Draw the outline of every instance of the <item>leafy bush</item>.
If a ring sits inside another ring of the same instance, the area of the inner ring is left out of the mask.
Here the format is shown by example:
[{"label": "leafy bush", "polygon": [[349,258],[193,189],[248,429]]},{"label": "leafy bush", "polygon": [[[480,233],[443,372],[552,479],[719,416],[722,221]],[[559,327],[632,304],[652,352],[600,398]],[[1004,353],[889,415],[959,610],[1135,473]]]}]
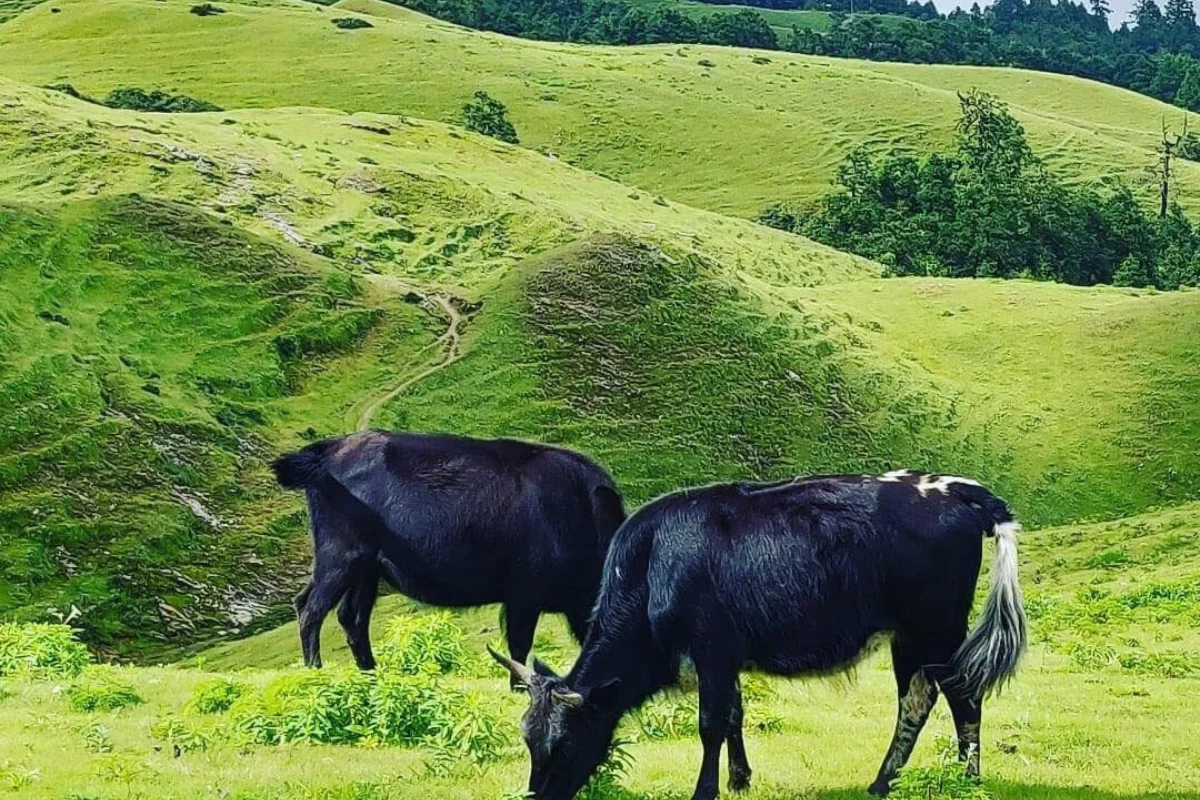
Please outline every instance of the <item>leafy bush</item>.
[{"label": "leafy bush", "polygon": [[1107,645],[1088,642],[1089,643],[1076,643],[1071,646],[1069,654],[1073,663],[1084,669],[1091,670],[1101,669],[1113,663],[1117,657],[1117,653],[1114,647]]},{"label": "leafy bush", "polygon": [[113,752],[113,745],[107,727],[97,722],[90,722],[81,731],[86,749],[90,752],[98,754],[104,754]]},{"label": "leafy bush", "polygon": [[358,17],[341,17],[331,19],[331,22],[340,29],[349,30],[371,28],[374,26],[368,21]]},{"label": "leafy bush", "polygon": [[653,698],[637,709],[633,716],[641,736],[650,741],[657,741],[695,737],[698,733],[698,696],[694,693],[665,692]]},{"label": "leafy bush", "polygon": [[515,128],[507,116],[507,109],[503,103],[482,91],[476,91],[471,100],[462,107],[463,125],[469,130],[499,139],[512,144],[519,144]]},{"label": "leafy bush", "polygon": [[216,714],[226,712],[249,688],[244,684],[227,678],[219,678],[207,681],[198,685],[194,690],[188,706],[202,714]]},{"label": "leafy bush", "polygon": [[74,710],[82,712],[109,711],[139,704],[143,702],[133,685],[107,672],[98,672],[67,688],[67,695],[70,705]]},{"label": "leafy bush", "polygon": [[422,674],[429,670],[444,674],[460,668],[466,663],[465,635],[446,611],[433,613],[400,615],[390,622],[377,648],[377,655],[380,668],[385,671],[408,675]]},{"label": "leafy bush", "polygon": [[617,740],[611,747],[607,758],[593,774],[586,785],[577,795],[577,800],[622,800],[634,797],[621,786],[621,780],[627,776],[633,763],[633,756],[626,748],[624,742]]},{"label": "leafy bush", "polygon": [[957,751],[947,738],[942,737],[937,764],[923,767],[911,766],[904,769],[891,785],[890,800],[993,800],[992,795],[981,786],[978,778],[967,774],[963,764],[957,759]]},{"label": "leafy bush", "polygon": [[[390,667],[382,661],[374,675],[352,670],[325,670],[280,675],[259,692],[248,692],[235,701],[228,711],[229,726],[218,734],[242,744],[278,745],[287,743],[420,745],[435,749],[428,767],[435,772],[447,772],[456,764],[496,761],[507,742],[500,719],[482,698],[444,686],[439,679],[445,662],[400,660],[407,668],[418,662],[421,667],[411,674]],[[400,638],[404,643],[423,636],[435,642],[448,634],[441,614],[425,620],[433,634],[418,627],[406,629]],[[399,652],[412,655],[401,645]]]},{"label": "leafy bush", "polygon": [[218,15],[226,13],[225,9],[210,3],[197,4],[190,8],[190,13],[200,17]]},{"label": "leafy bush", "polygon": [[151,734],[153,738],[171,746],[176,757],[184,754],[206,750],[212,743],[213,737],[211,733],[191,724],[174,714],[167,714],[157,719],[151,726]]},{"label": "leafy bush", "polygon": [[90,102],[95,102],[94,100],[78,91],[74,86],[68,83],[54,83],[52,84],[47,84],[44,88],[62,93],[74,98]]},{"label": "leafy bush", "polygon": [[1119,663],[1124,670],[1138,674],[1169,678],[1180,678],[1200,674],[1200,660],[1194,654],[1184,651],[1164,651],[1147,653],[1136,651],[1119,657]]},{"label": "leafy bush", "polygon": [[356,671],[327,670],[322,672],[308,671],[280,676],[269,683],[260,694],[244,696],[231,707],[230,714],[237,729],[249,743],[271,745],[299,742],[330,744],[353,743],[371,730],[370,698],[373,677]]},{"label": "leafy bush", "polygon": [[114,108],[160,113],[195,113],[220,111],[224,109],[211,103],[182,95],[173,95],[157,90],[147,91],[133,87],[123,87],[112,90],[103,101],[103,105]]},{"label": "leafy bush", "polygon": [[90,655],[84,645],[76,637],[75,631],[67,625],[31,623],[0,623],[0,677],[12,675],[38,677],[75,677],[90,663]]}]

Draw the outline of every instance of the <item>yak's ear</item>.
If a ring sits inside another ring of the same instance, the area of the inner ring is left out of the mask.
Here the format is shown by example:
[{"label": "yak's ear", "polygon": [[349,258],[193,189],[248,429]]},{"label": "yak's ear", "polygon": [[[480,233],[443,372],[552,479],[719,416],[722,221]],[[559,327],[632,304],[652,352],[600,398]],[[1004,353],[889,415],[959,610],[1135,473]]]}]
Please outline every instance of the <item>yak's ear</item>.
[{"label": "yak's ear", "polygon": [[585,701],[584,697],[580,694],[565,688],[560,688],[556,687],[551,690],[551,698],[558,703],[572,709],[579,709],[584,705]]},{"label": "yak's ear", "polygon": [[539,659],[535,657],[533,665],[533,671],[538,675],[550,678],[559,678],[559,676],[554,670]]},{"label": "yak's ear", "polygon": [[619,694],[620,686],[620,679],[614,678],[590,690],[587,694],[586,698],[588,703],[603,710],[611,709],[616,703]]}]

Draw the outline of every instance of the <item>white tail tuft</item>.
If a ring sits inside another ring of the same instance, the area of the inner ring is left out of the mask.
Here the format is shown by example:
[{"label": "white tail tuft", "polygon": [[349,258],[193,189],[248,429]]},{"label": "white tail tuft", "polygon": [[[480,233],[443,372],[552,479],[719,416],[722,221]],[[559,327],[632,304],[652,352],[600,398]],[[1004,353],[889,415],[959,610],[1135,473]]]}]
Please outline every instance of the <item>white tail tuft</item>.
[{"label": "white tail tuft", "polygon": [[954,674],[953,682],[972,697],[977,699],[994,690],[998,690],[1013,674],[1026,645],[1027,627],[1018,578],[1018,559],[1017,540],[1021,527],[1014,519],[995,523],[996,552],[992,566],[989,591],[983,611],[977,623],[952,659]]}]

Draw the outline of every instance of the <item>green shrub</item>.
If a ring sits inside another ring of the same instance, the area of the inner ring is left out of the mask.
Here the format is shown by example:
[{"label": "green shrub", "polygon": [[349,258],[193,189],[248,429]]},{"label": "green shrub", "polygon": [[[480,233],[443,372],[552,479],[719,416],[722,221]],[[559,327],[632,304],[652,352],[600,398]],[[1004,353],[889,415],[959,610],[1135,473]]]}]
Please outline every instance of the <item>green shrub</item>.
[{"label": "green shrub", "polygon": [[1130,563],[1130,558],[1127,552],[1119,550],[1107,550],[1096,554],[1085,563],[1089,568],[1110,569],[1121,567]]},{"label": "green shrub", "polygon": [[956,747],[942,736],[938,762],[931,766],[909,766],[891,784],[890,800],[993,800],[992,795],[980,785],[978,778],[967,775],[962,763],[958,760]]},{"label": "green shrub", "polygon": [[431,729],[427,738],[434,749],[434,755],[426,764],[427,770],[434,774],[444,774],[463,764],[479,765],[497,761],[508,740],[499,719],[491,709],[491,703],[478,695],[454,693],[451,697],[443,698],[442,711],[431,720]]},{"label": "green shrub", "polygon": [[641,737],[651,741],[659,741],[684,738],[694,738],[698,733],[698,696],[694,693],[666,692],[653,698],[641,706],[633,715]]},{"label": "green shrub", "polygon": [[74,98],[88,102],[95,102],[94,100],[78,91],[74,86],[68,83],[54,83],[52,84],[47,84],[44,88],[62,93]]},{"label": "green shrub", "polygon": [[633,756],[626,748],[624,742],[617,740],[611,747],[607,758],[591,777],[586,785],[576,796],[577,800],[622,800],[635,797],[621,786],[621,780],[627,776],[633,763]]},{"label": "green shrub", "polygon": [[465,636],[448,612],[399,615],[389,623],[377,648],[379,668],[384,671],[408,675],[421,674],[430,669],[438,673],[447,673],[463,667],[466,663]]},{"label": "green shrub", "polygon": [[1200,660],[1190,652],[1180,651],[1165,651],[1146,653],[1139,651],[1120,656],[1119,661],[1122,669],[1138,674],[1169,678],[1180,678],[1200,674]]},{"label": "green shrub", "polygon": [[210,103],[183,95],[173,95],[157,90],[147,91],[133,87],[123,87],[112,90],[103,101],[103,105],[113,108],[160,113],[193,113],[221,111],[220,107]]},{"label": "green shrub", "polygon": [[104,754],[113,752],[113,744],[107,727],[97,722],[91,722],[82,728],[81,733],[83,737],[86,749],[90,752],[98,754]]},{"label": "green shrub", "polygon": [[167,714],[157,719],[151,726],[151,736],[155,739],[171,746],[176,757],[188,753],[206,750],[211,745],[213,737],[211,733],[195,726],[174,714]]},{"label": "green shrub", "polygon": [[75,677],[90,663],[90,654],[69,626],[57,624],[23,623],[0,624],[0,677],[11,675],[37,677]]},{"label": "green shrub", "polygon": [[489,136],[513,144],[519,144],[515,128],[507,116],[507,109],[502,102],[490,96],[484,91],[477,91],[463,107],[462,112],[464,126],[469,130]]},{"label": "green shrub", "polygon": [[226,13],[225,9],[210,3],[197,4],[190,8],[190,13],[200,17],[218,15]]},{"label": "green shrub", "polygon": [[226,712],[249,688],[244,684],[227,678],[216,678],[197,685],[188,704],[190,708],[204,714],[216,714]]},{"label": "green shrub", "polygon": [[96,673],[67,688],[67,698],[72,708],[77,711],[84,712],[109,711],[139,704],[143,702],[133,685],[108,673]]},{"label": "green shrub", "polygon": [[331,22],[339,29],[349,30],[370,28],[374,27],[371,23],[364,19],[356,17],[340,17],[331,19]]},{"label": "green shrub", "polygon": [[1072,662],[1083,669],[1092,670],[1101,669],[1113,663],[1117,657],[1117,652],[1112,646],[1089,642],[1087,643],[1076,643],[1071,646],[1069,652]]},{"label": "green shrub", "polygon": [[[352,670],[305,671],[278,676],[259,692],[246,692],[229,707],[227,727],[217,730],[215,734],[240,744],[277,745],[289,743],[340,744],[378,744],[432,747],[435,754],[429,765],[432,772],[449,771],[454,764],[470,762],[478,764],[496,760],[507,742],[500,719],[482,698],[441,685],[437,665],[428,661],[422,671],[414,675],[380,668],[374,675]],[[164,736],[178,731],[164,727]]]}]

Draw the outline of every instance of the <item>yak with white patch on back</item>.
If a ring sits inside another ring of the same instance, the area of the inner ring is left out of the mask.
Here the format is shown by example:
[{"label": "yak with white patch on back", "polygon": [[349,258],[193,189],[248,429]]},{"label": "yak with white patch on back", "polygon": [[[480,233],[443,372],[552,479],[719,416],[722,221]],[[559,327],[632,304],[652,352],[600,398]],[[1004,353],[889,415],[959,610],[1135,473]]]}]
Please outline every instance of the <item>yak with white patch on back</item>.
[{"label": "yak with white patch on back", "polygon": [[[532,692],[523,727],[531,757],[530,791],[536,800],[570,800],[604,759],[621,716],[678,680],[681,661],[691,659],[698,674],[703,761],[692,800],[711,800],[718,795],[720,749],[727,744],[731,789],[747,788],[751,775],[742,739],[742,706],[737,675],[746,668],[787,676],[826,673],[852,664],[876,635],[889,634],[899,697],[895,735],[870,791],[883,795],[908,757],[940,691],[947,699],[958,731],[960,754],[973,774],[978,774],[981,707],[984,696],[1012,676],[1025,644],[1026,628],[1017,576],[1016,523],[1003,501],[973,480],[905,471],[879,476],[824,476],[772,484],[723,484],[669,494],[640,509],[616,532],[605,565],[603,582],[581,655],[569,674],[561,678],[542,665],[536,671],[493,652]],[[998,538],[990,592],[979,620],[967,631],[985,535]]]}]

